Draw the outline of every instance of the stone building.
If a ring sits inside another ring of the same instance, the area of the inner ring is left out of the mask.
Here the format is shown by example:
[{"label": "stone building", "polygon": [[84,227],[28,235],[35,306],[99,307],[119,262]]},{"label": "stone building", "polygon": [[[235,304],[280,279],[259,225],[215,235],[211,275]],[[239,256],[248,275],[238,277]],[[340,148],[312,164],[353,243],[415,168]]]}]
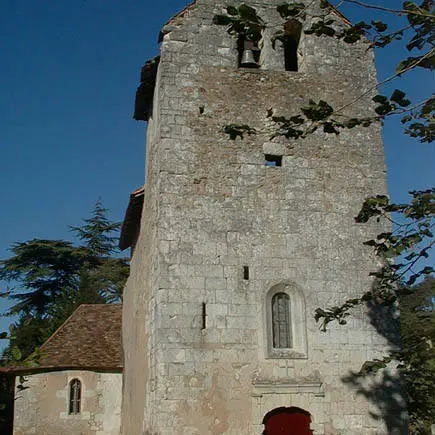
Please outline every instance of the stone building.
[{"label": "stone building", "polygon": [[37,365],[31,368],[27,367],[13,369],[16,375],[16,387],[14,417],[14,435],[58,435],[62,434],[81,435],[118,435],[120,431],[120,420],[122,388],[121,305],[81,305],[52,336],[41,347]]},{"label": "stone building", "polygon": [[[282,0],[244,0],[264,22],[260,40],[249,39],[246,34],[230,34],[225,26],[213,24],[214,15],[225,13],[225,6],[242,4],[236,1],[197,0],[171,19],[162,29],[160,56],[145,63],[136,98],[135,118],[147,121],[146,185],[132,194],[123,229],[121,247],[132,247],[131,273],[125,292],[123,310],[124,380],[121,428],[123,435],[242,435],[290,433],[279,428],[292,426],[297,434],[367,434],[406,433],[400,396],[396,401],[400,409],[384,408],[344,378],[359,370],[365,360],[383,356],[390,346],[389,338],[380,332],[366,308],[355,309],[346,327],[334,325],[322,333],[314,319],[314,309],[338,304],[371,288],[370,273],[378,266],[364,242],[385,229],[376,224],[357,224],[354,219],[367,195],[386,193],[385,170],[380,126],[360,127],[333,135],[319,129],[306,138],[272,137],[276,128],[269,115],[295,116],[311,101],[326,101],[350,118],[372,113],[376,74],[371,47],[363,41],[350,44],[334,38],[303,33],[322,14],[327,13],[336,30],[350,25],[334,8],[320,9],[318,2],[303,0],[307,8],[299,17],[299,25],[276,11]],[[233,124],[250,126],[257,133],[231,140],[228,134]],[[285,37],[273,47],[273,35],[282,29]],[[393,395],[391,382],[381,386],[386,396]],[[394,423],[385,422],[388,414]]]}]

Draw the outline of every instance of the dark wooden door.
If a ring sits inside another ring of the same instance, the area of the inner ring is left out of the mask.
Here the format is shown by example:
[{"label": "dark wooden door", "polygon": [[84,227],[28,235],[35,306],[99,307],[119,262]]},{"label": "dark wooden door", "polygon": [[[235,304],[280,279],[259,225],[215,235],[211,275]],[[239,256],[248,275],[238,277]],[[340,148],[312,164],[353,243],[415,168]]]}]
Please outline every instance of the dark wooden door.
[{"label": "dark wooden door", "polygon": [[264,435],[311,435],[310,424],[311,421],[310,414],[306,411],[300,408],[292,407],[288,408],[284,407],[282,408],[278,408],[266,414],[263,420],[265,427]]}]

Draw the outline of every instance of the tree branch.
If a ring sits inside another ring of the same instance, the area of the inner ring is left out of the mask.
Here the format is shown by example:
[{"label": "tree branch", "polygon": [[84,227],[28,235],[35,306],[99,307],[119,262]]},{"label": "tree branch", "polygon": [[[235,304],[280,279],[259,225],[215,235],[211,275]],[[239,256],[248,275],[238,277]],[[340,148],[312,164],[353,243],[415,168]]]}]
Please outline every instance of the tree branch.
[{"label": "tree branch", "polygon": [[413,63],[408,66],[402,70],[398,72],[379,83],[371,87],[366,91],[361,94],[349,103],[346,104],[336,110],[334,114],[339,114],[339,110],[340,111],[350,106],[351,106],[357,102],[362,98],[373,91],[375,89],[391,81],[414,68],[425,59],[429,57],[430,55],[435,54],[435,48],[434,48],[428,52],[423,56]]},{"label": "tree branch", "polygon": [[374,5],[360,1],[361,0],[341,0],[341,3],[345,2],[346,3],[352,3],[366,8],[380,10],[387,12],[398,14],[398,15],[409,14],[427,17],[432,18],[435,16],[429,12],[425,13],[423,12],[404,9],[397,9],[389,8],[381,6]]}]

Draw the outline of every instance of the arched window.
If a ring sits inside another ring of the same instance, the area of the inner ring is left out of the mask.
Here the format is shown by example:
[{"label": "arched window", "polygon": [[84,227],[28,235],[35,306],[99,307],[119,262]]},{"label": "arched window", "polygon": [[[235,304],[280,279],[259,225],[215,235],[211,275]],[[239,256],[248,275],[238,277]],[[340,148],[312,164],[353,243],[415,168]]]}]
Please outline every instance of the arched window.
[{"label": "arched window", "polygon": [[272,298],[272,322],[273,344],[273,348],[291,348],[292,337],[291,336],[290,309],[290,297],[285,293],[275,293]]},{"label": "arched window", "polygon": [[265,319],[266,323],[265,328],[266,350],[268,358],[307,358],[307,341],[305,303],[304,295],[301,289],[293,283],[289,281],[284,281],[270,288],[265,299],[266,314]]},{"label": "arched window", "polygon": [[81,384],[80,380],[76,379],[74,379],[70,381],[69,386],[69,414],[80,414],[81,406]]}]

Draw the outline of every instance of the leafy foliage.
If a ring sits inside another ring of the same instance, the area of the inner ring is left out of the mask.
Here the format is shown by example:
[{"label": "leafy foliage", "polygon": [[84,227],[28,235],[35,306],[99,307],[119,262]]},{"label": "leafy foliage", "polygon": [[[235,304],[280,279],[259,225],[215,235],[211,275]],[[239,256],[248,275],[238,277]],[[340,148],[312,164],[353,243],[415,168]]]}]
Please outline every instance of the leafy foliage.
[{"label": "leafy foliage", "polygon": [[74,289],[77,285],[77,274],[86,258],[86,251],[82,248],[73,246],[71,242],[59,240],[34,239],[27,242],[20,242],[13,244],[11,250],[14,255],[8,259],[0,261],[0,280],[19,282],[21,288],[29,291],[23,292],[8,291],[2,295],[18,301],[10,310],[11,315],[22,313],[43,316],[53,305],[62,292]]},{"label": "leafy foliage", "polygon": [[310,135],[319,129],[326,133],[330,133],[339,134],[341,129],[351,129],[360,126],[366,127],[380,120],[379,116],[368,117],[364,118],[349,118],[342,120],[338,120],[331,115],[335,114],[333,107],[321,99],[318,103],[310,99],[308,105],[300,108],[301,114],[294,115],[288,118],[283,116],[279,116],[273,115],[273,110],[269,109],[268,116],[275,123],[275,127],[271,139],[276,137],[283,136],[289,139],[295,139],[304,138]]},{"label": "leafy foliage", "polygon": [[435,97],[430,97],[422,105],[420,110],[413,110],[401,119],[402,124],[408,124],[405,133],[409,135],[410,137],[419,139],[423,143],[432,143],[435,139]]},{"label": "leafy foliage", "polygon": [[400,297],[400,306],[403,346],[401,357],[403,364],[403,374],[407,385],[408,395],[408,405],[410,416],[412,433],[430,434],[430,422],[435,420],[435,300],[435,278],[429,276],[420,284],[409,289],[408,293],[404,292]]},{"label": "leafy foliage", "polygon": [[[403,292],[407,292],[406,288],[412,285],[419,279],[434,273],[434,269],[430,266],[424,265],[418,266],[429,256],[429,252],[435,243],[432,229],[435,225],[435,188],[424,191],[411,191],[412,199],[409,204],[391,204],[388,197],[380,195],[366,199],[359,214],[355,219],[357,223],[366,223],[371,219],[391,221],[391,212],[398,212],[407,218],[403,223],[396,222],[396,231],[381,233],[374,239],[368,240],[365,244],[373,248],[374,252],[380,259],[383,265],[379,270],[372,273],[376,280],[376,284],[373,289],[360,297],[345,301],[341,306],[336,306],[325,309],[320,308],[316,310],[315,319],[321,322],[321,326],[324,331],[328,323],[336,321],[344,325],[352,307],[373,300],[386,305],[391,305],[397,302]],[[400,258],[399,262],[392,262],[396,258]]]},{"label": "leafy foliage", "polygon": [[218,14],[213,17],[213,24],[228,26],[228,32],[231,34],[244,34],[248,40],[255,41],[260,41],[262,35],[262,31],[265,26],[263,21],[257,14],[255,9],[245,4],[243,4],[238,7],[232,6],[227,6],[226,10],[227,14]]},{"label": "leafy foliage", "polygon": [[[408,36],[408,41],[405,45],[408,51],[419,51],[418,56],[410,56],[403,60],[397,65],[395,75],[386,80],[390,81],[415,68],[435,70],[435,32],[433,32],[435,25],[434,0],[424,0],[419,3],[411,1],[404,1],[402,9],[388,11],[405,16],[409,22],[407,26],[390,31],[385,23],[379,20],[368,22],[361,21],[351,26],[336,28],[335,20],[330,13],[331,7],[328,2],[322,2],[321,6],[324,11],[323,15],[316,16],[310,27],[304,30],[306,34],[310,35],[333,37],[350,44],[356,43],[362,40],[371,42],[374,47],[383,48],[394,42]],[[405,128],[405,133],[425,143],[432,143],[435,137],[435,100],[433,96],[412,106],[410,100],[406,98],[403,91],[396,89],[390,98],[382,95],[376,96],[374,100],[378,103],[376,110],[378,117],[368,117],[343,120],[343,115],[339,109],[329,114],[329,119],[320,119],[324,132],[338,134],[339,128],[352,128],[359,125],[368,126],[373,122],[381,120],[386,116],[395,115],[403,115],[401,121]],[[294,126],[287,123],[290,127],[283,135],[288,138],[304,137],[317,129],[308,128],[305,132],[300,129],[294,130]],[[296,4],[280,5],[281,16],[287,16],[285,12],[289,7],[293,15],[298,10]],[[381,7],[360,2],[356,0],[345,0],[340,3],[355,3],[362,6],[377,9],[386,9]],[[272,38],[273,46],[276,40],[282,40],[285,32],[279,31]],[[299,18],[305,18],[306,10]]]},{"label": "leafy foliage", "polygon": [[252,128],[247,125],[235,124],[231,124],[224,127],[224,132],[229,135],[230,139],[234,140],[238,137],[242,138],[243,140],[245,134],[252,135],[252,134],[256,134],[256,129]]}]

